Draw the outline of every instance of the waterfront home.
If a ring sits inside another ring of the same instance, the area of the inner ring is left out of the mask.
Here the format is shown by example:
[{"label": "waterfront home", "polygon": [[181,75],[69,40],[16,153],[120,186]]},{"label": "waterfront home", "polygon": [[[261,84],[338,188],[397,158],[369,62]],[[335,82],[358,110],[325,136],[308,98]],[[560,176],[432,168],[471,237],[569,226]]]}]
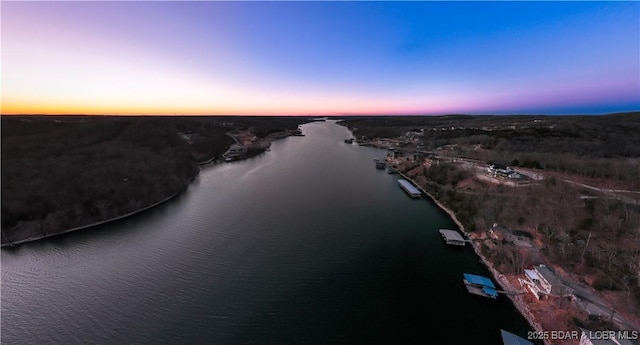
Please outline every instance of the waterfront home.
[{"label": "waterfront home", "polygon": [[566,286],[561,281],[549,268],[542,264],[539,265],[535,266],[531,269],[525,269],[525,279],[519,278],[520,286],[524,286],[538,299],[550,296],[571,296],[574,290]]},{"label": "waterfront home", "polygon": [[492,227],[488,231],[490,237],[496,240],[501,241],[512,243],[519,246],[524,247],[532,247],[532,235],[526,231],[518,230],[513,230],[503,226],[494,223]]},{"label": "waterfront home", "polygon": [[492,164],[487,167],[486,171],[488,175],[494,177],[498,177],[508,179],[517,179],[521,178],[520,174],[516,172],[510,167],[497,164]]}]

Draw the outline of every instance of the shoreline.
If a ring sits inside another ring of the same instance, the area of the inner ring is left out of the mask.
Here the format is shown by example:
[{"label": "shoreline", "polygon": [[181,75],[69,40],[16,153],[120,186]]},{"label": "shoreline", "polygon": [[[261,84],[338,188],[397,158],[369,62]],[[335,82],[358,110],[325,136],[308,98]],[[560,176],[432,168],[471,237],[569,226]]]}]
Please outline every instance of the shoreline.
[{"label": "shoreline", "polygon": [[[493,267],[493,264],[482,255],[476,242],[472,241],[470,243],[474,251],[481,261],[491,273],[493,277],[503,289],[512,291],[514,290],[519,290],[510,283],[506,278]],[[545,330],[536,321],[534,316],[527,306],[525,302],[520,299],[518,295],[505,294],[505,296],[509,298],[514,306],[518,311],[527,321],[532,328],[537,332],[542,332]],[[464,226],[457,218],[453,211],[441,203],[432,195],[423,188],[412,179],[405,175],[404,173],[398,172],[399,175],[408,180],[414,185],[423,193],[429,197],[438,207],[448,214],[452,220],[464,234],[468,238],[469,233],[466,230]],[[545,345],[552,345],[552,343],[547,339],[544,340]]]},{"label": "shoreline", "polygon": [[85,230],[119,220],[138,214],[165,203],[173,199],[187,190],[189,186],[197,177],[197,175],[189,179],[184,189],[173,194],[161,200],[134,211],[104,220],[84,225],[45,235],[36,237],[31,237],[13,242],[5,243],[0,246],[0,248],[10,248],[21,244],[35,241],[81,230]]},{"label": "shoreline", "polygon": [[[188,180],[183,189],[163,199],[134,211],[121,215],[107,219],[67,229],[57,232],[50,233],[45,235],[34,237],[30,237],[13,242],[7,242],[0,245],[0,248],[13,248],[18,245],[39,240],[69,233],[81,230],[85,230],[136,215],[152,208],[168,202],[187,190],[189,186],[198,176],[202,168],[228,162],[218,160],[215,156],[203,162],[196,162],[199,170],[197,174]],[[270,147],[272,141],[296,135],[290,131],[286,131],[277,136],[262,138],[268,144],[266,148]],[[245,156],[234,160],[235,161],[251,158],[264,153],[266,150],[254,154]]]}]

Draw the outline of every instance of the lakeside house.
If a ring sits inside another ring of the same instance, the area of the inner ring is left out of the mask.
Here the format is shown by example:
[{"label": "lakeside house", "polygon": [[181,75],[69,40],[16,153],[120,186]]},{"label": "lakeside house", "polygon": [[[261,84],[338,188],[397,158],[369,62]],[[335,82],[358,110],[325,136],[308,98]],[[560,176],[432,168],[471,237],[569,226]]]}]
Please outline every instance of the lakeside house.
[{"label": "lakeside house", "polygon": [[506,179],[520,179],[521,175],[515,171],[510,167],[498,164],[492,164],[487,167],[486,171],[488,175],[494,177],[498,177]]},{"label": "lakeside house", "polygon": [[573,294],[573,290],[565,285],[549,268],[542,264],[535,266],[531,269],[524,269],[525,279],[519,278],[520,286],[525,286],[537,299],[546,298],[550,296],[561,297],[566,296],[570,296]]},{"label": "lakeside house", "polygon": [[533,237],[530,233],[520,230],[514,230],[494,223],[488,232],[489,236],[495,240],[500,241],[512,243],[518,246],[523,247],[533,247],[532,243]]}]

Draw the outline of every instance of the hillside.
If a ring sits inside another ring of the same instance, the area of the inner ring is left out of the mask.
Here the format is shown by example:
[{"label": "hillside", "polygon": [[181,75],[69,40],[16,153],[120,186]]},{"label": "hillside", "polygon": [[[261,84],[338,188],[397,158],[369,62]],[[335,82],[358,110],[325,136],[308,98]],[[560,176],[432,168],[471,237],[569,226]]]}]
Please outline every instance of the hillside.
[{"label": "hillside", "polygon": [[199,163],[218,158],[235,142],[226,132],[241,129],[251,132],[260,139],[274,133],[296,129],[299,124],[309,122],[307,118],[213,117],[127,117],[105,116],[2,116],[2,162],[2,244],[43,237],[73,228],[106,220],[136,211],[183,191],[199,171]]},{"label": "hillside", "polygon": [[[581,292],[574,294],[579,299],[567,300],[567,296],[536,301],[528,299],[530,306],[546,329],[576,329],[590,324],[599,329],[614,327],[626,329],[640,325],[640,161],[640,136],[634,134],[640,132],[640,112],[600,116],[474,116],[343,118],[342,124],[350,128],[360,144],[388,149],[387,162],[423,188],[444,206],[452,210],[473,239],[479,243],[481,252],[497,270],[519,288],[519,278],[524,278],[524,270],[541,263],[549,267],[569,286]],[[523,246],[521,241],[512,242],[503,236],[491,235],[495,225],[523,234],[524,242],[531,242],[531,247]],[[520,176],[516,178],[492,174],[488,168],[493,164],[510,168]],[[599,313],[579,307],[581,301],[601,306]]]}]

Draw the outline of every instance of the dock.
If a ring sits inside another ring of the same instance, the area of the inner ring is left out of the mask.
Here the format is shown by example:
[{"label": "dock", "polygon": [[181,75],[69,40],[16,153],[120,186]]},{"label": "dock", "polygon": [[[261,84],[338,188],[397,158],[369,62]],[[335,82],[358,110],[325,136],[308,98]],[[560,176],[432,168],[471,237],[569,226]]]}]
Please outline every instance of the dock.
[{"label": "dock", "polygon": [[440,229],[439,231],[443,238],[446,243],[454,245],[463,246],[466,244],[467,240],[464,239],[460,233],[454,230],[446,229]]},{"label": "dock", "polygon": [[533,345],[533,343],[525,339],[505,330],[501,329],[501,334],[502,340],[504,345]]},{"label": "dock", "polygon": [[498,293],[494,284],[489,278],[473,274],[463,273],[463,281],[466,286],[469,293],[475,294],[481,296],[490,298],[497,299]]},{"label": "dock", "polygon": [[406,192],[412,197],[414,198],[418,198],[421,196],[421,192],[413,185],[408,181],[404,179],[398,179],[398,182],[401,188]]}]

